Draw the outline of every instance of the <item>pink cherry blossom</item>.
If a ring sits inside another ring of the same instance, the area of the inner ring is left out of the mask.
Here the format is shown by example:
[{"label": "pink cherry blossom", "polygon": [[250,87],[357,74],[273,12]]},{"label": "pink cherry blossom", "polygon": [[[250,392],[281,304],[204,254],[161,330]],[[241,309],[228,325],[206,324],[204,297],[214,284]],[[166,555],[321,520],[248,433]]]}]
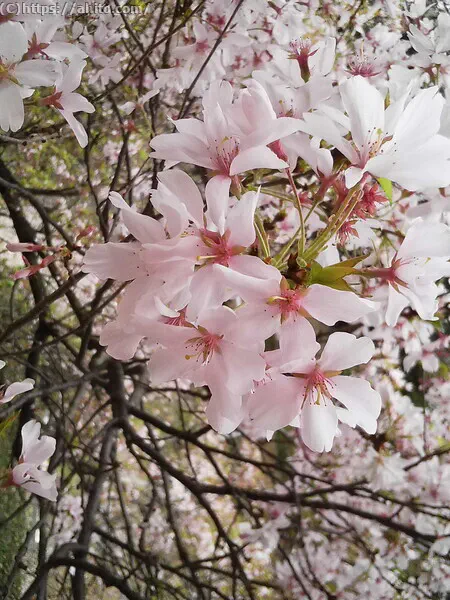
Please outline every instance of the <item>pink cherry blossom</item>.
[{"label": "pink cherry blossom", "polygon": [[155,150],[151,156],[177,162],[189,162],[208,169],[221,176],[230,179],[246,171],[257,168],[282,169],[289,165],[267,146],[300,129],[300,124],[298,120],[286,117],[277,118],[269,100],[262,87],[243,90],[237,100],[233,103],[233,94],[231,86],[225,82],[212,84],[203,101],[203,121],[195,119],[181,119],[174,122],[178,133],[158,135],[150,143]]},{"label": "pink cherry blossom", "polygon": [[[268,365],[266,382],[258,386],[248,400],[249,415],[255,425],[268,430],[276,430],[289,424],[297,418],[303,442],[312,450],[319,452],[330,451],[338,428],[338,420],[352,427],[359,426],[371,434],[376,433],[377,419],[381,409],[381,397],[366,380],[340,374],[345,370],[369,361],[376,349],[369,338],[357,338],[352,334],[337,332],[330,335],[319,359],[314,358],[321,346],[316,342],[314,331],[304,320],[280,332],[280,349],[265,354]],[[338,400],[343,407],[334,405],[333,399]]]},{"label": "pink cherry blossom", "polygon": [[245,304],[239,311],[240,318],[253,324],[255,332],[268,338],[282,327],[289,327],[295,322],[302,319],[313,318],[327,325],[334,325],[337,321],[354,322],[377,308],[377,304],[369,300],[361,298],[351,292],[342,291],[318,284],[314,284],[308,287],[297,286],[292,288],[279,272],[273,270],[273,276],[263,279],[251,276],[218,266],[216,268],[233,291],[244,300]]},{"label": "pink cherry blossom", "polygon": [[197,385],[208,385],[212,393],[206,413],[210,424],[217,430],[223,433],[228,433],[237,427],[243,418],[242,396],[251,390],[254,382],[263,379],[265,371],[265,360],[259,355],[263,348],[259,342],[254,341],[248,331],[242,325],[233,311],[229,307],[222,306],[206,310],[199,315],[196,326],[182,322],[162,324],[158,327],[158,339],[163,348],[155,350],[149,362],[151,381],[156,385],[170,381],[176,378],[187,377]]},{"label": "pink cherry blossom", "polygon": [[34,420],[31,420],[24,425],[21,432],[22,438],[22,452],[17,466],[12,469],[12,481],[14,485],[20,486],[30,492],[56,502],[57,496],[57,491],[55,483],[56,479],[56,474],[52,475],[38,468],[54,454],[56,446],[56,440],[48,436],[40,436],[41,424]]},{"label": "pink cherry blossom", "polygon": [[88,142],[87,134],[83,125],[74,117],[74,113],[79,112],[93,113],[95,110],[94,106],[85,98],[74,90],[78,88],[80,84],[82,73],[86,65],[86,61],[77,59],[73,61],[68,67],[61,66],[61,70],[55,85],[54,93],[41,100],[42,104],[53,107],[58,110],[70,126],[76,137],[81,147],[85,147]]}]

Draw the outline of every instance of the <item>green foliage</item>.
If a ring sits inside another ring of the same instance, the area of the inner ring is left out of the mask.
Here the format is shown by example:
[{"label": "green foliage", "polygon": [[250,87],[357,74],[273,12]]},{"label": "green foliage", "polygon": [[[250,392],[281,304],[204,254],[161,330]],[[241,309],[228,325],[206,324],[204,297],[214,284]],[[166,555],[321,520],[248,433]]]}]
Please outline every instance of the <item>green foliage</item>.
[{"label": "green foliage", "polygon": [[387,179],[383,178],[378,178],[377,180],[380,185],[385,193],[386,196],[390,202],[391,203],[392,203],[393,195],[393,185],[391,181]]},{"label": "green foliage", "polygon": [[337,264],[322,267],[318,262],[313,262],[308,278],[308,285],[317,284],[325,285],[334,289],[345,291],[353,291],[350,285],[345,281],[345,277],[358,272],[353,268],[366,257],[365,255],[348,259]]}]

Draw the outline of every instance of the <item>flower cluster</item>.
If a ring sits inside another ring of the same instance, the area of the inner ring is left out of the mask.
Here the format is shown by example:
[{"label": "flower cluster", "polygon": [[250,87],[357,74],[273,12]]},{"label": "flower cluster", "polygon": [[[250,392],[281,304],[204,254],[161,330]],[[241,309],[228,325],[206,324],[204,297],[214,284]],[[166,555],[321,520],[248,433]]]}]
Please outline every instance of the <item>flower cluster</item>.
[{"label": "flower cluster", "polygon": [[[381,406],[380,395],[364,380],[341,375],[347,369],[369,362],[376,350],[371,339],[344,332],[331,334],[319,360],[314,357],[320,349],[312,322],[329,326],[338,322],[355,324],[371,312],[383,315],[388,325],[395,325],[402,310],[409,305],[424,319],[434,319],[438,305],[436,280],[450,274],[450,229],[446,224],[415,219],[384,268],[370,265],[373,256],[362,255],[328,264],[325,249],[351,225],[352,231],[370,216],[376,226],[377,206],[388,201],[376,182],[392,182],[410,192],[450,184],[450,140],[438,133],[444,101],[435,86],[419,92],[411,99],[408,91],[385,109],[385,98],[377,88],[360,75],[350,76],[333,88],[331,71],[316,74],[309,60],[319,52],[328,54],[325,62],[333,64],[334,41],[328,41],[302,58],[297,78],[313,72],[304,86],[253,76],[236,96],[229,82],[213,82],[203,98],[203,119],[190,118],[175,120],[176,133],[158,135],[151,140],[153,158],[199,166],[209,178],[203,195],[188,173],[173,167],[160,173],[158,189],[152,191],[151,203],[159,219],[136,212],[117,192],[110,192],[110,202],[121,211],[124,224],[136,241],[92,246],[86,254],[83,269],[98,276],[130,283],[120,305],[117,319],[104,328],[100,340],[117,359],[131,359],[144,337],[154,347],[149,366],[153,384],[163,384],[180,377],[210,389],[211,397],[206,413],[210,424],[224,434],[232,431],[247,419],[263,430],[276,430],[290,423],[299,426],[304,444],[316,451],[330,450],[340,422],[374,433]],[[283,245],[278,239],[277,224],[269,229],[263,206],[274,177],[283,177],[288,187],[281,197],[295,209],[298,225]],[[307,164],[316,179],[306,187],[317,192],[308,206],[308,192],[299,193],[297,179],[305,179],[298,160]],[[298,109],[306,85],[320,103]],[[320,218],[319,211],[329,201],[336,207],[328,218]],[[280,349],[264,351],[276,334]],[[366,279],[375,279],[375,288],[367,292]],[[387,287],[387,303],[377,296]]]}]

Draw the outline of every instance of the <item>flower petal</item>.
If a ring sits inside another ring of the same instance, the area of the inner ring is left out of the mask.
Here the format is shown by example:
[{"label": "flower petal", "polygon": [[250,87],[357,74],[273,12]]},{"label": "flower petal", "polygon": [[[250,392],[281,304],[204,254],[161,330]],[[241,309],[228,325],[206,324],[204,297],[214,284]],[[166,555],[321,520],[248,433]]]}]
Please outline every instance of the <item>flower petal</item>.
[{"label": "flower petal", "polygon": [[267,383],[258,385],[253,394],[248,396],[248,405],[249,417],[255,427],[259,427],[266,430],[274,431],[286,426],[299,414],[302,400],[302,384],[297,380],[280,374]]},{"label": "flower petal", "polygon": [[217,228],[220,234],[223,235],[225,231],[227,214],[228,214],[230,200],[229,193],[231,182],[231,178],[221,175],[217,175],[208,181],[205,189],[205,193],[208,210],[207,211],[207,217]]},{"label": "flower petal", "polygon": [[307,447],[316,452],[327,452],[331,450],[335,436],[337,432],[338,420],[335,405],[330,401],[317,403],[309,399],[304,402],[300,417],[300,427],[302,439]]},{"label": "flower petal", "polygon": [[375,351],[375,347],[373,341],[366,337],[357,338],[355,335],[343,332],[336,332],[331,334],[323,351],[319,363],[322,371],[341,371],[353,367],[353,366],[367,363],[372,357]]},{"label": "flower petal", "polygon": [[245,248],[249,247],[255,241],[256,235],[254,224],[254,216],[259,196],[258,192],[251,191],[244,194],[241,198],[230,210],[226,219],[226,229],[230,231],[229,244],[233,246],[241,246]]},{"label": "flower petal", "polygon": [[379,393],[371,387],[370,383],[366,380],[353,377],[341,376],[332,377],[333,386],[332,395],[346,407],[347,411],[338,411],[338,415],[340,419],[352,427],[359,426],[371,435],[375,433],[377,428],[377,422],[381,409],[381,397]]},{"label": "flower petal", "polygon": [[109,195],[109,200],[114,206],[122,211],[122,217],[125,225],[131,234],[139,241],[143,243],[163,241],[166,238],[163,226],[159,221],[148,216],[138,213],[135,209],[128,205],[119,193],[112,191]]},{"label": "flower petal", "polygon": [[363,316],[377,309],[377,304],[369,300],[361,298],[354,293],[346,291],[338,290],[319,284],[314,284],[309,287],[302,305],[311,316],[321,322],[329,326],[333,325],[338,321],[343,321],[348,323],[352,323],[358,320]]},{"label": "flower petal", "polygon": [[266,146],[255,146],[242,151],[233,160],[230,167],[230,176],[239,174],[249,170],[264,168],[271,169],[284,169],[288,167],[287,163],[276,156],[275,153]]}]

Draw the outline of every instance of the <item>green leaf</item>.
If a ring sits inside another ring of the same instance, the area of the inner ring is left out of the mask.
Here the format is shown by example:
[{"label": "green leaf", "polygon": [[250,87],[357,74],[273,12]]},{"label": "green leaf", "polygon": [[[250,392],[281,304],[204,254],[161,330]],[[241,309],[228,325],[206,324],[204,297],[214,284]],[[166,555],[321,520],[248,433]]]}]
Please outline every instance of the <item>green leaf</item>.
[{"label": "green leaf", "polygon": [[378,178],[377,180],[380,185],[385,193],[388,199],[392,204],[393,192],[393,186],[391,181],[385,178]]},{"label": "green leaf", "polygon": [[4,437],[8,431],[14,423],[20,413],[20,411],[15,413],[14,413],[7,418],[7,419],[0,423],[0,438]]},{"label": "green leaf", "polygon": [[358,263],[365,259],[368,255],[362,255],[331,265],[323,267],[316,261],[312,263],[308,279],[308,285],[316,284],[320,284],[337,289],[347,291],[354,291],[344,279],[347,276],[357,272],[354,268]]}]

